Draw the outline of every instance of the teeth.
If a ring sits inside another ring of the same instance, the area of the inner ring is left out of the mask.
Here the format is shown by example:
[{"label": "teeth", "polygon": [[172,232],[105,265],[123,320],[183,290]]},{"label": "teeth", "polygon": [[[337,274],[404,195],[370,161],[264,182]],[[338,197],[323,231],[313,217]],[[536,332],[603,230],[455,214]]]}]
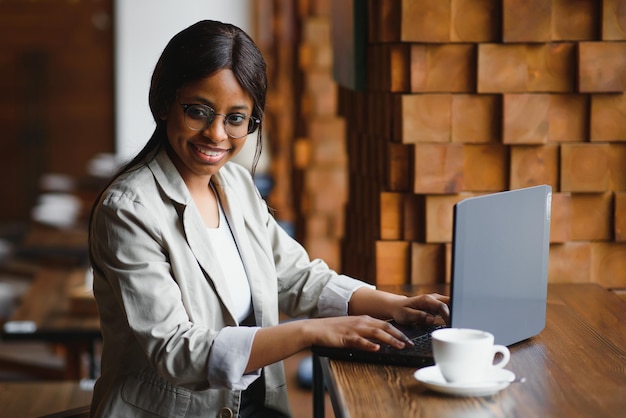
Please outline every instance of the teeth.
[{"label": "teeth", "polygon": [[198,148],[199,151],[204,154],[211,157],[215,157],[220,155],[225,151],[221,150],[219,151],[200,149],[202,148]]}]

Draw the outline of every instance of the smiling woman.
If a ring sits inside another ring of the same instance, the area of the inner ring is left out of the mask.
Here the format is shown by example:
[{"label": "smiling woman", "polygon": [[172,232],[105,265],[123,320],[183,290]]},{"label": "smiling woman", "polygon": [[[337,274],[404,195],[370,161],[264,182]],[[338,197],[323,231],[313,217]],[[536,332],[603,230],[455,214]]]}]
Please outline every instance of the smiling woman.
[{"label": "smiling woman", "polygon": [[[435,294],[409,297],[377,291],[367,284],[331,270],[321,259],[311,260],[304,248],[281,228],[255,186],[251,172],[230,160],[243,148],[249,133],[258,132],[252,172],[261,153],[262,123],[267,86],[265,60],[248,35],[235,26],[215,21],[201,21],[176,34],[164,49],[152,76],[149,103],[157,127],[142,151],[116,174],[94,204],[90,219],[89,244],[94,293],[98,305],[103,339],[101,373],[94,390],[92,416],[281,417],[290,416],[283,360],[313,345],[379,350],[376,340],[402,349],[407,343],[406,335],[383,319],[393,318],[402,323],[432,323],[436,314],[448,318],[447,297]],[[310,318],[280,323],[279,310],[289,317]]]}]

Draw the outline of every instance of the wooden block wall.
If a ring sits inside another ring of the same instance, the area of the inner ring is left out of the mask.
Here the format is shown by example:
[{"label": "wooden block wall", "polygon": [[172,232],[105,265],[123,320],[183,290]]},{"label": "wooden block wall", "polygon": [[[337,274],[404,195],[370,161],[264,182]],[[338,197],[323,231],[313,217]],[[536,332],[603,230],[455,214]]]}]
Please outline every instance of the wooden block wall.
[{"label": "wooden block wall", "polygon": [[301,149],[307,144],[302,144],[295,140],[296,121],[298,117],[294,101],[297,93],[293,75],[293,69],[297,60],[297,43],[293,36],[294,32],[295,13],[292,6],[293,0],[258,0],[252,3],[254,20],[254,39],[262,52],[267,63],[268,85],[266,110],[264,120],[264,134],[268,135],[269,150],[263,150],[270,153],[271,161],[270,171],[273,183],[271,192],[267,199],[269,206],[275,210],[275,215],[278,220],[287,224],[295,224],[297,215],[294,206],[294,185],[293,167],[299,162],[294,159],[304,157],[302,151],[295,156],[291,149]]},{"label": "wooden block wall", "polygon": [[346,118],[349,188],[342,255],[344,272],[374,283],[428,283],[449,281],[453,204],[465,197],[541,184],[551,184],[553,191],[549,280],[553,282],[595,282],[609,288],[626,288],[626,0],[439,0],[368,0],[367,87],[364,91],[339,90],[339,113]]},{"label": "wooden block wall", "polygon": [[305,247],[312,258],[322,258],[332,269],[341,270],[341,242],[345,225],[345,205],[348,193],[347,158],[345,145],[346,129],[345,120],[337,115],[338,103],[338,89],[332,74],[331,18],[329,0],[319,1],[300,0],[295,3],[300,41],[297,52],[298,80],[296,102],[292,106],[299,110],[298,123],[295,129],[296,140],[293,149],[294,167],[293,188],[291,192],[295,199],[296,217],[296,237]]}]

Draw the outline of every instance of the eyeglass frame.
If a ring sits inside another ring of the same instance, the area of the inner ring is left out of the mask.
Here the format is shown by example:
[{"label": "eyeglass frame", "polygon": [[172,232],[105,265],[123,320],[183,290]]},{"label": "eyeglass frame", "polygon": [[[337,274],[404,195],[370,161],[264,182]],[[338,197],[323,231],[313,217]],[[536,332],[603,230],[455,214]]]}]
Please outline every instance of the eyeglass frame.
[{"label": "eyeglass frame", "polygon": [[[240,139],[254,132],[260,124],[261,120],[251,115],[248,115],[244,113],[235,112],[227,114],[222,114],[218,113],[211,107],[205,104],[198,103],[188,104],[178,102],[183,111],[185,125],[190,129],[196,131],[201,131],[207,129],[215,120],[217,116],[223,116],[224,129],[228,136],[235,139]],[[191,127],[187,121],[187,110],[193,106],[198,106],[210,110],[206,113],[214,115],[206,119],[208,122],[204,128],[197,129]],[[230,123],[228,118],[233,115],[236,115],[244,117],[248,119],[248,126],[246,134],[239,136],[234,136],[229,133],[228,126]]]}]

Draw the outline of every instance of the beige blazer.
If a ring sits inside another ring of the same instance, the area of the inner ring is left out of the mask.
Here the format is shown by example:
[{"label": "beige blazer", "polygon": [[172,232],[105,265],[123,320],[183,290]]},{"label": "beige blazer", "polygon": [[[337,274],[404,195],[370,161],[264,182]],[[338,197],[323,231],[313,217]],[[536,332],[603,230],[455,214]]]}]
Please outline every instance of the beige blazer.
[{"label": "beige blazer", "polygon": [[[241,391],[251,380],[233,383],[231,377],[241,370],[209,370],[209,361],[218,333],[225,332],[251,342],[254,328],[238,327],[231,311],[231,297],[219,264],[219,248],[209,242],[199,213],[183,181],[164,150],[147,166],[122,176],[106,191],[94,213],[91,233],[90,248],[94,273],[94,291],[100,314],[103,338],[102,373],[95,386],[92,407],[92,416],[115,417],[212,417],[237,415]],[[303,248],[279,227],[255,187],[249,173],[239,165],[228,163],[212,178],[248,274],[256,323],[260,328],[279,324],[278,309],[293,317],[318,315],[318,300],[326,284],[338,275],[319,260],[311,261]],[[266,405],[289,414],[285,378],[282,362],[264,368]],[[233,351],[230,355],[236,366],[250,354]]]}]

